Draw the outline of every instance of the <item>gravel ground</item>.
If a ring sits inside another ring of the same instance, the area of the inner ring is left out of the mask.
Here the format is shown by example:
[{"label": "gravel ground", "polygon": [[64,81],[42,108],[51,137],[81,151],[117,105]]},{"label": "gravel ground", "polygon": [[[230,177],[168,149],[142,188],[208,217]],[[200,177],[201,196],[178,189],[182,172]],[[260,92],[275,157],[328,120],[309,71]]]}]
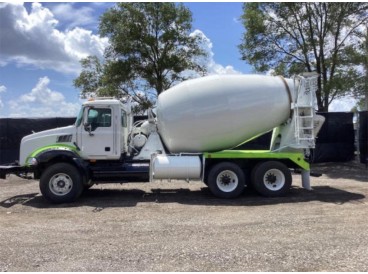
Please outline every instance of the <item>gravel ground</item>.
[{"label": "gravel ground", "polygon": [[368,271],[368,171],[364,165],[352,162],[341,164],[324,164],[314,166],[315,170],[324,172],[323,176],[312,179],[313,192],[302,189],[299,176],[295,175],[292,191],[284,198],[262,198],[249,189],[238,199],[225,200],[214,198],[202,183],[167,182],[144,184],[116,184],[96,185],[86,192],[75,204],[51,205],[40,195],[37,181],[23,180],[11,175],[7,180],[0,180],[0,271],[235,271]]}]

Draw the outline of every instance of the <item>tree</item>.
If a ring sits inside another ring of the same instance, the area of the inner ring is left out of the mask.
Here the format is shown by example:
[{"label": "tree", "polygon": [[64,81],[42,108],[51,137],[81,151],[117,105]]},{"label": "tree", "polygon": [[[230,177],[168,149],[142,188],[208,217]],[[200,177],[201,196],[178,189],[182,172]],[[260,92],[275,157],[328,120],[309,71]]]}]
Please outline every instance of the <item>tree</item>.
[{"label": "tree", "polygon": [[368,26],[366,26],[365,32],[363,35],[359,36],[356,43],[347,48],[346,52],[348,64],[352,66],[356,65],[356,73],[358,76],[356,82],[356,88],[354,91],[355,95],[358,100],[357,107],[361,110],[368,110]]},{"label": "tree", "polygon": [[101,18],[99,27],[100,35],[109,38],[110,44],[105,51],[104,60],[99,60],[95,57],[89,57],[81,61],[82,71],[80,75],[74,82],[75,86],[82,89],[82,95],[95,90],[100,95],[121,96],[129,94],[137,101],[142,109],[151,106],[158,95],[173,85],[190,77],[189,71],[195,71],[205,75],[207,69],[196,62],[196,58],[206,56],[206,52],[201,49],[201,36],[190,35],[192,18],[191,12],[181,4],[152,2],[148,3],[121,3],[105,12]]},{"label": "tree", "polygon": [[305,71],[311,72],[316,71],[320,76],[318,83],[317,99],[318,109],[322,111],[328,111],[329,104],[335,99],[352,93],[356,87],[357,79],[362,76],[354,67],[347,65],[347,49],[354,50],[351,46],[362,33],[363,27],[368,21],[368,3],[362,3],[341,2],[331,3],[318,3],[314,2],[302,3],[244,3],[242,21],[246,31],[243,37],[242,43],[239,48],[243,59],[253,65],[256,71],[263,72],[272,70],[276,73],[288,76]]}]

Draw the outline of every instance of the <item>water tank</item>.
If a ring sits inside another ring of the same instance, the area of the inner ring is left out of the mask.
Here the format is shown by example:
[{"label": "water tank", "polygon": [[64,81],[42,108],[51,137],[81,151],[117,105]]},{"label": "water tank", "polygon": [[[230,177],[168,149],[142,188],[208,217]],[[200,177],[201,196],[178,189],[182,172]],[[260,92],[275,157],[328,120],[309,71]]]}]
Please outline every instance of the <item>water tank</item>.
[{"label": "water tank", "polygon": [[158,97],[157,106],[157,115],[158,129],[161,137],[166,146],[171,153],[188,152],[209,152],[232,148],[257,135],[268,131],[286,121],[290,114],[290,95],[287,84],[293,92],[293,81],[289,79],[285,80],[280,77],[257,75],[216,75],[185,81],[165,91]]}]

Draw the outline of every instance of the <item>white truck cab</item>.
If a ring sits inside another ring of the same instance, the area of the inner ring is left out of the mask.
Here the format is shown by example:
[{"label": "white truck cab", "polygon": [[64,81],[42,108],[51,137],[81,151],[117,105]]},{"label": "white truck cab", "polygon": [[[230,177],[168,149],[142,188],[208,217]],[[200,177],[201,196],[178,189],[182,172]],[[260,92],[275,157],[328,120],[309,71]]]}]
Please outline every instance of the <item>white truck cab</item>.
[{"label": "white truck cab", "polygon": [[80,149],[80,154],[83,159],[95,159],[97,160],[106,159],[116,160],[120,158],[122,153],[127,153],[128,149],[127,144],[128,136],[131,125],[131,111],[118,100],[108,99],[106,100],[92,100],[83,104],[75,124],[76,130],[76,143]]}]

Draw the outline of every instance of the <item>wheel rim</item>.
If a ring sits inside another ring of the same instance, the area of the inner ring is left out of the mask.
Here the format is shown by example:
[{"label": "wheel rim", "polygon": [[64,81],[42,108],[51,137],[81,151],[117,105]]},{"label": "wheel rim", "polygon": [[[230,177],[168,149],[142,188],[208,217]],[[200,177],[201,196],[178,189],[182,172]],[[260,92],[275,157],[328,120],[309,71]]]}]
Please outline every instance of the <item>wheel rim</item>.
[{"label": "wheel rim", "polygon": [[219,189],[223,192],[230,192],[234,191],[237,187],[239,182],[238,177],[235,172],[234,172],[230,170],[224,170],[218,174],[216,182]]},{"label": "wheel rim", "polygon": [[55,195],[59,196],[63,196],[67,194],[71,191],[73,186],[73,182],[70,176],[66,174],[62,173],[57,173],[59,174],[56,174],[50,179],[49,184],[49,188],[51,192]]},{"label": "wheel rim", "polygon": [[281,189],[285,184],[285,176],[282,171],[281,171],[278,169],[269,169],[265,174],[263,178],[263,181],[266,188],[272,191],[277,191]]}]

